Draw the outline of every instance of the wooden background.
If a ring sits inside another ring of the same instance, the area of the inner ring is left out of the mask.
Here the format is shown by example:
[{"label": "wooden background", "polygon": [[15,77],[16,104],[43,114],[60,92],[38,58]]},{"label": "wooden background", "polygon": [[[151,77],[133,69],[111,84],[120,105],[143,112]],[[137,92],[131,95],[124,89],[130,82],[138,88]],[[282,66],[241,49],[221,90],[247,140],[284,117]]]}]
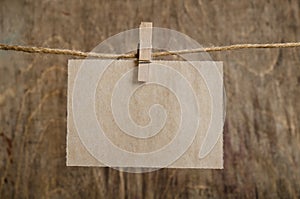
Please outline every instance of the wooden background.
[{"label": "wooden background", "polygon": [[[223,61],[227,99],[227,116],[224,130],[225,170],[189,170],[163,169],[152,173],[142,174],[121,173],[110,168],[74,168],[65,166],[66,157],[67,60],[72,57],[57,55],[42,55],[0,51],[0,198],[196,198],[200,197],[209,198],[300,198],[300,130],[299,119],[300,107],[299,103],[300,91],[300,49],[291,49],[242,50],[233,52],[210,53],[214,60]],[[134,1],[124,0],[113,1],[97,0],[0,0],[0,42],[4,43],[75,49],[89,51],[106,38],[122,31],[138,27],[141,21],[152,21],[155,26],[174,29],[190,36],[205,46],[241,43],[255,43],[300,41],[300,0],[251,1],[193,0],[184,1],[164,0],[138,0]]]}]

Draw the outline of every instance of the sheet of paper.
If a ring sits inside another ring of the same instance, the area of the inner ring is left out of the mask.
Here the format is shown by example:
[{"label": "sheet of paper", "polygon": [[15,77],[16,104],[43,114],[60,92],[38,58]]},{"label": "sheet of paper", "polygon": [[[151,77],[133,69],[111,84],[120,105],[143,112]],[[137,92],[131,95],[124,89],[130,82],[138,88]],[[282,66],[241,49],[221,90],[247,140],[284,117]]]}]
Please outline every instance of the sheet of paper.
[{"label": "sheet of paper", "polygon": [[137,81],[138,68],[135,62],[130,60],[90,60],[69,60],[68,73],[68,121],[67,144],[67,166],[74,166],[147,167],[154,168],[223,168],[223,123],[224,115],[223,92],[223,79],[222,62],[154,61],[149,66],[149,81],[145,83]]}]

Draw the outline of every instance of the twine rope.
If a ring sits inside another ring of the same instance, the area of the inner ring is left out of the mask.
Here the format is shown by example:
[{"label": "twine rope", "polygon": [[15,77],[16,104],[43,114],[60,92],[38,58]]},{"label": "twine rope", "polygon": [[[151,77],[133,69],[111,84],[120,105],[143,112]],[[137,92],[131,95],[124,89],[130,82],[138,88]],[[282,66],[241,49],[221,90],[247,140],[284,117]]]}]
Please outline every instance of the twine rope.
[{"label": "twine rope", "polygon": [[[15,51],[19,51],[29,53],[50,54],[67,55],[79,57],[92,57],[104,59],[126,59],[137,58],[137,53],[117,54],[96,53],[94,52],[85,52],[76,50],[64,49],[53,48],[41,47],[32,46],[12,45],[4,44],[0,43],[0,50]],[[300,42],[290,42],[286,43],[277,43],[255,44],[237,44],[224,46],[220,46],[201,48],[181,50],[172,51],[158,52],[153,52],[151,57],[159,57],[171,55],[187,54],[192,53],[207,52],[228,51],[244,49],[248,49],[271,48],[285,48],[300,47]]]}]

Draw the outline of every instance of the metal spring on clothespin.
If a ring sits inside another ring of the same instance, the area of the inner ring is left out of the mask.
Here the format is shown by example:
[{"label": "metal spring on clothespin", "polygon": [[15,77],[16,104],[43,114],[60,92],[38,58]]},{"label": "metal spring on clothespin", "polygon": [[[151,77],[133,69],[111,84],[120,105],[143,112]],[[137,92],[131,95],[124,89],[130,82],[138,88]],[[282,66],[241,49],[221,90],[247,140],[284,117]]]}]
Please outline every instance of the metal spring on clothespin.
[{"label": "metal spring on clothespin", "polygon": [[138,81],[143,82],[147,82],[149,79],[149,69],[151,61],[152,53],[152,22],[141,22],[141,24],[139,30],[139,49],[138,68]]}]

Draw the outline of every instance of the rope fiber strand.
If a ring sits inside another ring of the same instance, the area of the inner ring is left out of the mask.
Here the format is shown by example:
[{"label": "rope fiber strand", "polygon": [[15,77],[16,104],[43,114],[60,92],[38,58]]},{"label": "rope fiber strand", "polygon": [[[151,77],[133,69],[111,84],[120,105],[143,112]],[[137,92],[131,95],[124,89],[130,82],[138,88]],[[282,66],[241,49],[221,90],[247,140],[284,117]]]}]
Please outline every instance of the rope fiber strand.
[{"label": "rope fiber strand", "polygon": [[[0,50],[20,51],[29,53],[50,54],[67,55],[79,57],[92,57],[104,59],[124,59],[137,58],[137,53],[119,54],[107,54],[103,53],[85,52],[76,50],[52,48],[42,47],[14,45],[2,44],[0,42]],[[293,42],[291,43],[278,43],[256,44],[239,44],[224,46],[208,47],[204,48],[190,49],[173,51],[159,52],[153,52],[151,57],[159,57],[171,55],[186,54],[192,53],[207,52],[228,51],[244,49],[263,48],[285,48],[300,47],[300,42]]]}]

